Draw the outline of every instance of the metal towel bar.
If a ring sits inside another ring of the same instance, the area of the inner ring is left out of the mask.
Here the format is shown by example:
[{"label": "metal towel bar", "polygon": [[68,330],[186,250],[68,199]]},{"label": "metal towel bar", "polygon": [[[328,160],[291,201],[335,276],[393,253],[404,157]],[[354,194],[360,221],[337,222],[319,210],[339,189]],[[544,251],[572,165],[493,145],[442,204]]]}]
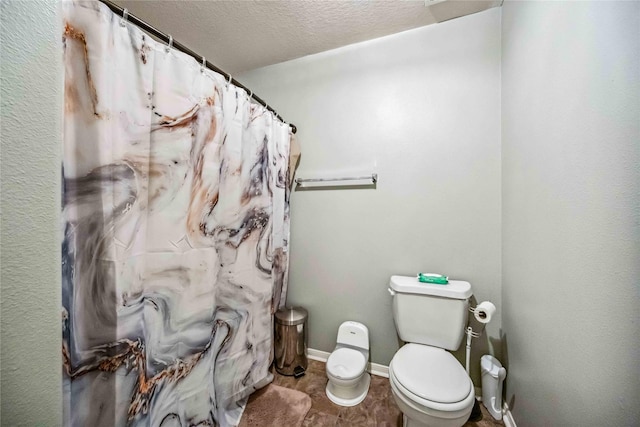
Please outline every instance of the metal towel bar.
[{"label": "metal towel bar", "polygon": [[323,178],[310,178],[306,179],[296,178],[295,183],[301,185],[307,183],[335,182],[347,181],[364,180],[370,180],[372,185],[373,184],[377,183],[378,177],[377,173],[372,173],[374,174],[364,176],[350,177]]}]

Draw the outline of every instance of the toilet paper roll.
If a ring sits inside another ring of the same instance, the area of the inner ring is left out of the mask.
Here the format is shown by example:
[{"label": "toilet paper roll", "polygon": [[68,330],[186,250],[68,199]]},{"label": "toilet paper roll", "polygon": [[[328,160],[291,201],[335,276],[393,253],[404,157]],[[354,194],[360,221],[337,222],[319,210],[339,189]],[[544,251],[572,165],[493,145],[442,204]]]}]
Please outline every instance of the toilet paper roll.
[{"label": "toilet paper roll", "polygon": [[489,301],[483,301],[475,308],[473,313],[476,320],[481,323],[486,324],[490,322],[492,318],[496,311],[495,305]]}]

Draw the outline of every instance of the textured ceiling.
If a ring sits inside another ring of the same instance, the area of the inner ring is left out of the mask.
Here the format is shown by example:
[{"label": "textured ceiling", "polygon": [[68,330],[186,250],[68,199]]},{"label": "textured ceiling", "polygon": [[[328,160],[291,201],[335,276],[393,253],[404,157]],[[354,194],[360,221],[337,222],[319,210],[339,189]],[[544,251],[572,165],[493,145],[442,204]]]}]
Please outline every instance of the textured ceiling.
[{"label": "textured ceiling", "polygon": [[115,0],[119,5],[163,32],[169,34],[219,67],[232,74],[383,36],[477,12],[499,5],[501,0],[469,0],[426,1],[429,7],[425,7],[425,1],[394,0],[294,1],[254,1],[250,0],[228,1],[201,0],[197,1],[176,0],[170,1]]}]

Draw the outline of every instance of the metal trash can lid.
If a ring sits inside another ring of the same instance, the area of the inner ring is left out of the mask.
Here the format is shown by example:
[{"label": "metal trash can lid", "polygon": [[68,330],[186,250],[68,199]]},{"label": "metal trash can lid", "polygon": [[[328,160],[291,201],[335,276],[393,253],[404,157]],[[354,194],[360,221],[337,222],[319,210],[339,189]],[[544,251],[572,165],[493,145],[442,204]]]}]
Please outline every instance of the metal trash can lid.
[{"label": "metal trash can lid", "polygon": [[301,307],[288,307],[279,309],[275,314],[277,324],[288,325],[296,325],[304,323],[308,316],[307,310]]}]

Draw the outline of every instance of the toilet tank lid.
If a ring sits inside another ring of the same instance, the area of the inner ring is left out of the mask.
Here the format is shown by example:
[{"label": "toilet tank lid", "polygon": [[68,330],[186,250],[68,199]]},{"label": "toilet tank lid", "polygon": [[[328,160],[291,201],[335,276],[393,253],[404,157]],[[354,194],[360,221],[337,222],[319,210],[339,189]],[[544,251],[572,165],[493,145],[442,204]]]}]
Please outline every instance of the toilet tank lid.
[{"label": "toilet tank lid", "polygon": [[390,280],[390,288],[394,291],[398,293],[421,294],[425,295],[438,296],[448,298],[465,300],[469,298],[472,294],[470,282],[454,280],[450,280],[447,285],[424,283],[420,282],[417,277],[403,276],[393,275]]}]

